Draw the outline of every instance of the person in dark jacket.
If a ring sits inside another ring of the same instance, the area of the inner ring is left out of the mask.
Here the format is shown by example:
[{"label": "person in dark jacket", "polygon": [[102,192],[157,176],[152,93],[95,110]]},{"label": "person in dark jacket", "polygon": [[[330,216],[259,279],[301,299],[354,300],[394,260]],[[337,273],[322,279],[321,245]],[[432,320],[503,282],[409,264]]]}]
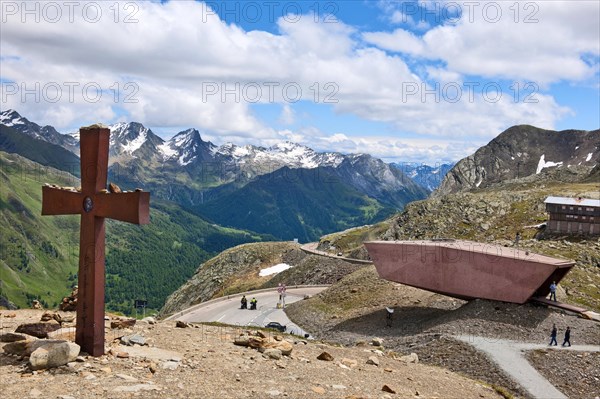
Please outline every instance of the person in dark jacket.
[{"label": "person in dark jacket", "polygon": [[241,299],[241,309],[247,309],[247,300],[245,296],[245,294]]},{"label": "person in dark jacket", "polygon": [[557,329],[555,324],[553,324],[553,327],[551,333],[551,340],[549,344],[551,347],[553,342],[554,342],[554,346],[557,346],[557,339],[556,341],[557,333]]},{"label": "person in dark jacket", "polygon": [[570,339],[570,334],[571,332],[570,327],[567,327],[567,328],[564,335],[564,341],[562,345],[563,346],[564,346],[568,343],[569,348],[571,346]]}]

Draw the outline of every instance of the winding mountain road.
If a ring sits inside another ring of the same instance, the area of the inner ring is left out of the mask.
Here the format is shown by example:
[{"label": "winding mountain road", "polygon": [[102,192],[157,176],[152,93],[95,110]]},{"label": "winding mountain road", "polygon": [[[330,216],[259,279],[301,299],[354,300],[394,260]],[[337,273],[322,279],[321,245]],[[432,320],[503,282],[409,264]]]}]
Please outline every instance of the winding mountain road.
[{"label": "winding mountain road", "polygon": [[[168,319],[190,322],[219,322],[232,325],[264,327],[268,323],[273,321],[287,326],[286,332],[297,335],[302,336],[308,333],[294,323],[290,321],[283,309],[278,309],[277,304],[280,299],[275,287],[274,289],[253,291],[232,295],[203,303],[173,315]],[[285,302],[289,304],[303,299],[306,295],[312,296],[324,290],[329,286],[309,286],[287,287]],[[257,298],[258,310],[250,310],[240,309],[240,302],[242,295],[246,295],[249,302],[252,297]]]}]

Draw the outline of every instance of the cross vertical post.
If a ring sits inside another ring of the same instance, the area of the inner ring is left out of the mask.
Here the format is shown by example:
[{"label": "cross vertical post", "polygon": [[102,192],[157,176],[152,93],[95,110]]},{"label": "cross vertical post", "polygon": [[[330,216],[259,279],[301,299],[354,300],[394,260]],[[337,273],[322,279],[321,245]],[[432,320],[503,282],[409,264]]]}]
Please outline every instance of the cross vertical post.
[{"label": "cross vertical post", "polygon": [[149,224],[149,193],[138,190],[134,192],[110,193],[106,191],[110,129],[100,125],[95,125],[80,129],[81,179],[81,191],[65,189],[45,185],[42,190],[42,215],[80,214],[81,218],[77,313],[76,328],[76,343],[86,352],[93,356],[100,356],[104,354],[105,259],[105,217],[137,224]]}]

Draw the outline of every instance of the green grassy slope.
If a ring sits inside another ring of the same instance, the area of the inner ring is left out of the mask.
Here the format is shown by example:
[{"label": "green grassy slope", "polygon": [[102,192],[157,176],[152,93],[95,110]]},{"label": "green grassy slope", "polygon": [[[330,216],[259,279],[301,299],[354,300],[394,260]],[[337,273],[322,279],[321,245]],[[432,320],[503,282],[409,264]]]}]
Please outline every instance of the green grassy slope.
[{"label": "green grassy slope", "polygon": [[[38,298],[49,306],[53,306],[70,292],[71,286],[77,283],[77,275],[79,245],[79,216],[41,216],[41,187],[44,182],[67,186],[78,186],[78,180],[71,175],[38,164],[17,155],[0,152],[0,296],[7,298],[19,307],[27,307],[32,299]],[[107,222],[107,250],[106,262],[107,282],[106,297],[107,309],[129,313],[134,299],[146,299],[151,309],[159,309],[167,296],[191,276],[199,264],[226,248],[243,243],[264,240],[272,237],[243,231],[223,228],[209,223],[171,203],[152,201],[151,222],[148,226],[138,226],[112,221]]]},{"label": "green grassy slope", "polygon": [[11,128],[0,124],[0,150],[9,153],[15,153],[23,156],[40,164],[52,167],[59,170],[66,171],[72,174],[79,176],[80,171],[79,162],[79,158],[74,154],[60,146],[30,137]]},{"label": "green grassy slope", "polygon": [[302,242],[318,239],[321,235],[355,226],[382,220],[394,212],[394,210],[359,192],[342,181],[327,168],[305,169],[296,169],[282,168],[270,174],[261,176],[237,191],[194,208],[200,214],[220,224],[262,232],[269,232],[278,238],[286,240],[297,238]]}]

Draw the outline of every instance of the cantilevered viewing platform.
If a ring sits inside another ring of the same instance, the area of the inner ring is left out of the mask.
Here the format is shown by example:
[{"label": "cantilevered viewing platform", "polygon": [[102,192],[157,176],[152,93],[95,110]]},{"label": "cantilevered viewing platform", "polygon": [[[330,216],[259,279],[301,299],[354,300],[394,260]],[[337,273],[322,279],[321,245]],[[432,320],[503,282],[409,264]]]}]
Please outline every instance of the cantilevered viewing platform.
[{"label": "cantilevered viewing platform", "polygon": [[575,261],[554,258],[515,248],[462,240],[440,239],[438,240],[403,241],[374,241],[364,243],[380,276],[385,279],[438,293],[463,299],[481,298],[523,304],[533,297],[546,297],[549,293],[549,287],[552,281],[560,282],[573,266]]}]

